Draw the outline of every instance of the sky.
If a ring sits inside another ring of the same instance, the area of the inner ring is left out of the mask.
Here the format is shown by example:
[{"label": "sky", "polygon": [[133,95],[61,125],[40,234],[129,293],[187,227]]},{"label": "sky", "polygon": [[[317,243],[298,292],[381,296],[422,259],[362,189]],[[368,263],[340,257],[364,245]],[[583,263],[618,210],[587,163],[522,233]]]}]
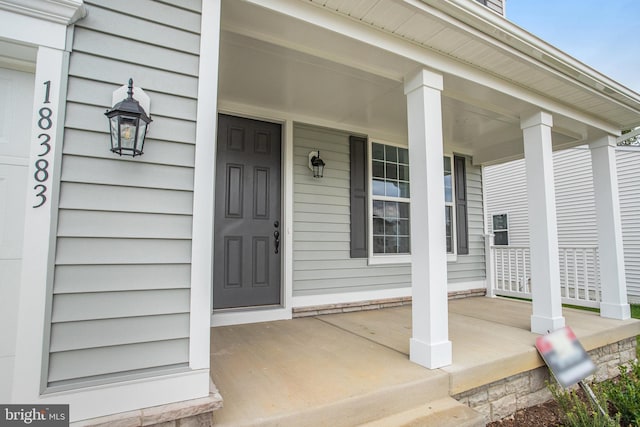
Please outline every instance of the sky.
[{"label": "sky", "polygon": [[506,17],[519,26],[623,85],[640,94],[640,0],[506,0]]}]

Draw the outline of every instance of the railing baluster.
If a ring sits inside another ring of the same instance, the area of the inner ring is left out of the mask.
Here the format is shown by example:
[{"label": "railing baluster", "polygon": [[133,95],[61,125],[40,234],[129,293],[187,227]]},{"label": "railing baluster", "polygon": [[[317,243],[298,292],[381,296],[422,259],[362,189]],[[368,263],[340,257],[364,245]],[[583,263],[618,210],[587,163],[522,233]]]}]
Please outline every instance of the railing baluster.
[{"label": "railing baluster", "polygon": [[573,251],[573,274],[574,280],[573,284],[575,291],[575,298],[580,301],[580,289],[578,286],[578,250],[574,248]]},{"label": "railing baluster", "polygon": [[501,289],[504,290],[506,290],[505,286],[504,271],[504,252],[501,248],[500,251],[500,270],[501,268],[500,277]]},{"label": "railing baluster", "polygon": [[581,252],[582,252],[583,262],[583,274],[584,282],[585,300],[587,301],[591,301],[591,299],[589,291],[589,275],[588,270],[587,253],[585,249],[582,249]]}]

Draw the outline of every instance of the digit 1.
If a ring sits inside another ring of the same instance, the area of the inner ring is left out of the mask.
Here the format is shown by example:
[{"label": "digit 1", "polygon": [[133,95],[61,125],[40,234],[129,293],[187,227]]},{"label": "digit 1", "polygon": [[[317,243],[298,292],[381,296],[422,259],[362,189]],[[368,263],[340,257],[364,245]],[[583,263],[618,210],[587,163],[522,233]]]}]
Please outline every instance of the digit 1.
[{"label": "digit 1", "polygon": [[50,87],[51,81],[45,81],[44,84],[46,88],[45,95],[44,104],[46,104],[50,103]]}]

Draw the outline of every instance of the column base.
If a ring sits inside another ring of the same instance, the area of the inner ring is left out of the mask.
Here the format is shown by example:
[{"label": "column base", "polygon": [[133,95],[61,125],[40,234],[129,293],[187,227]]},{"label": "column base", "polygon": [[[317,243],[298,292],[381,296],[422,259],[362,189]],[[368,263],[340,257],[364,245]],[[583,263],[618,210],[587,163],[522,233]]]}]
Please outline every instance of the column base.
[{"label": "column base", "polygon": [[622,320],[628,319],[631,317],[629,304],[620,304],[604,303],[604,302],[600,304],[600,317]]},{"label": "column base", "polygon": [[430,369],[435,369],[450,365],[452,362],[452,345],[451,341],[446,341],[433,344],[430,344],[412,337],[410,343],[410,360],[415,363]]},{"label": "column base", "polygon": [[565,326],[565,319],[563,316],[550,318],[536,315],[531,315],[531,332],[539,334],[546,334],[552,332]]}]

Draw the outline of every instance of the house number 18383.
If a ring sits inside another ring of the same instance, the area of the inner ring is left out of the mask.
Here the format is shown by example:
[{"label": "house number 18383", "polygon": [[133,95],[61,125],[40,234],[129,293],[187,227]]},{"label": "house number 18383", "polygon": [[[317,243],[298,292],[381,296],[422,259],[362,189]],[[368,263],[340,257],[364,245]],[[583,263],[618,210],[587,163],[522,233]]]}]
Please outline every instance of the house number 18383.
[{"label": "house number 18383", "polygon": [[51,149],[50,143],[51,137],[48,131],[52,128],[53,124],[52,118],[54,112],[45,104],[50,104],[50,97],[51,81],[44,82],[45,90],[44,98],[42,103],[43,105],[38,111],[38,115],[37,126],[41,132],[38,136],[38,142],[41,147],[41,151],[37,154],[37,158],[34,165],[35,171],[33,176],[36,183],[34,187],[36,200],[36,204],[32,208],[38,208],[44,205],[47,200],[47,182],[49,178],[49,174],[48,169],[49,165],[49,161],[44,157],[48,155]]}]

